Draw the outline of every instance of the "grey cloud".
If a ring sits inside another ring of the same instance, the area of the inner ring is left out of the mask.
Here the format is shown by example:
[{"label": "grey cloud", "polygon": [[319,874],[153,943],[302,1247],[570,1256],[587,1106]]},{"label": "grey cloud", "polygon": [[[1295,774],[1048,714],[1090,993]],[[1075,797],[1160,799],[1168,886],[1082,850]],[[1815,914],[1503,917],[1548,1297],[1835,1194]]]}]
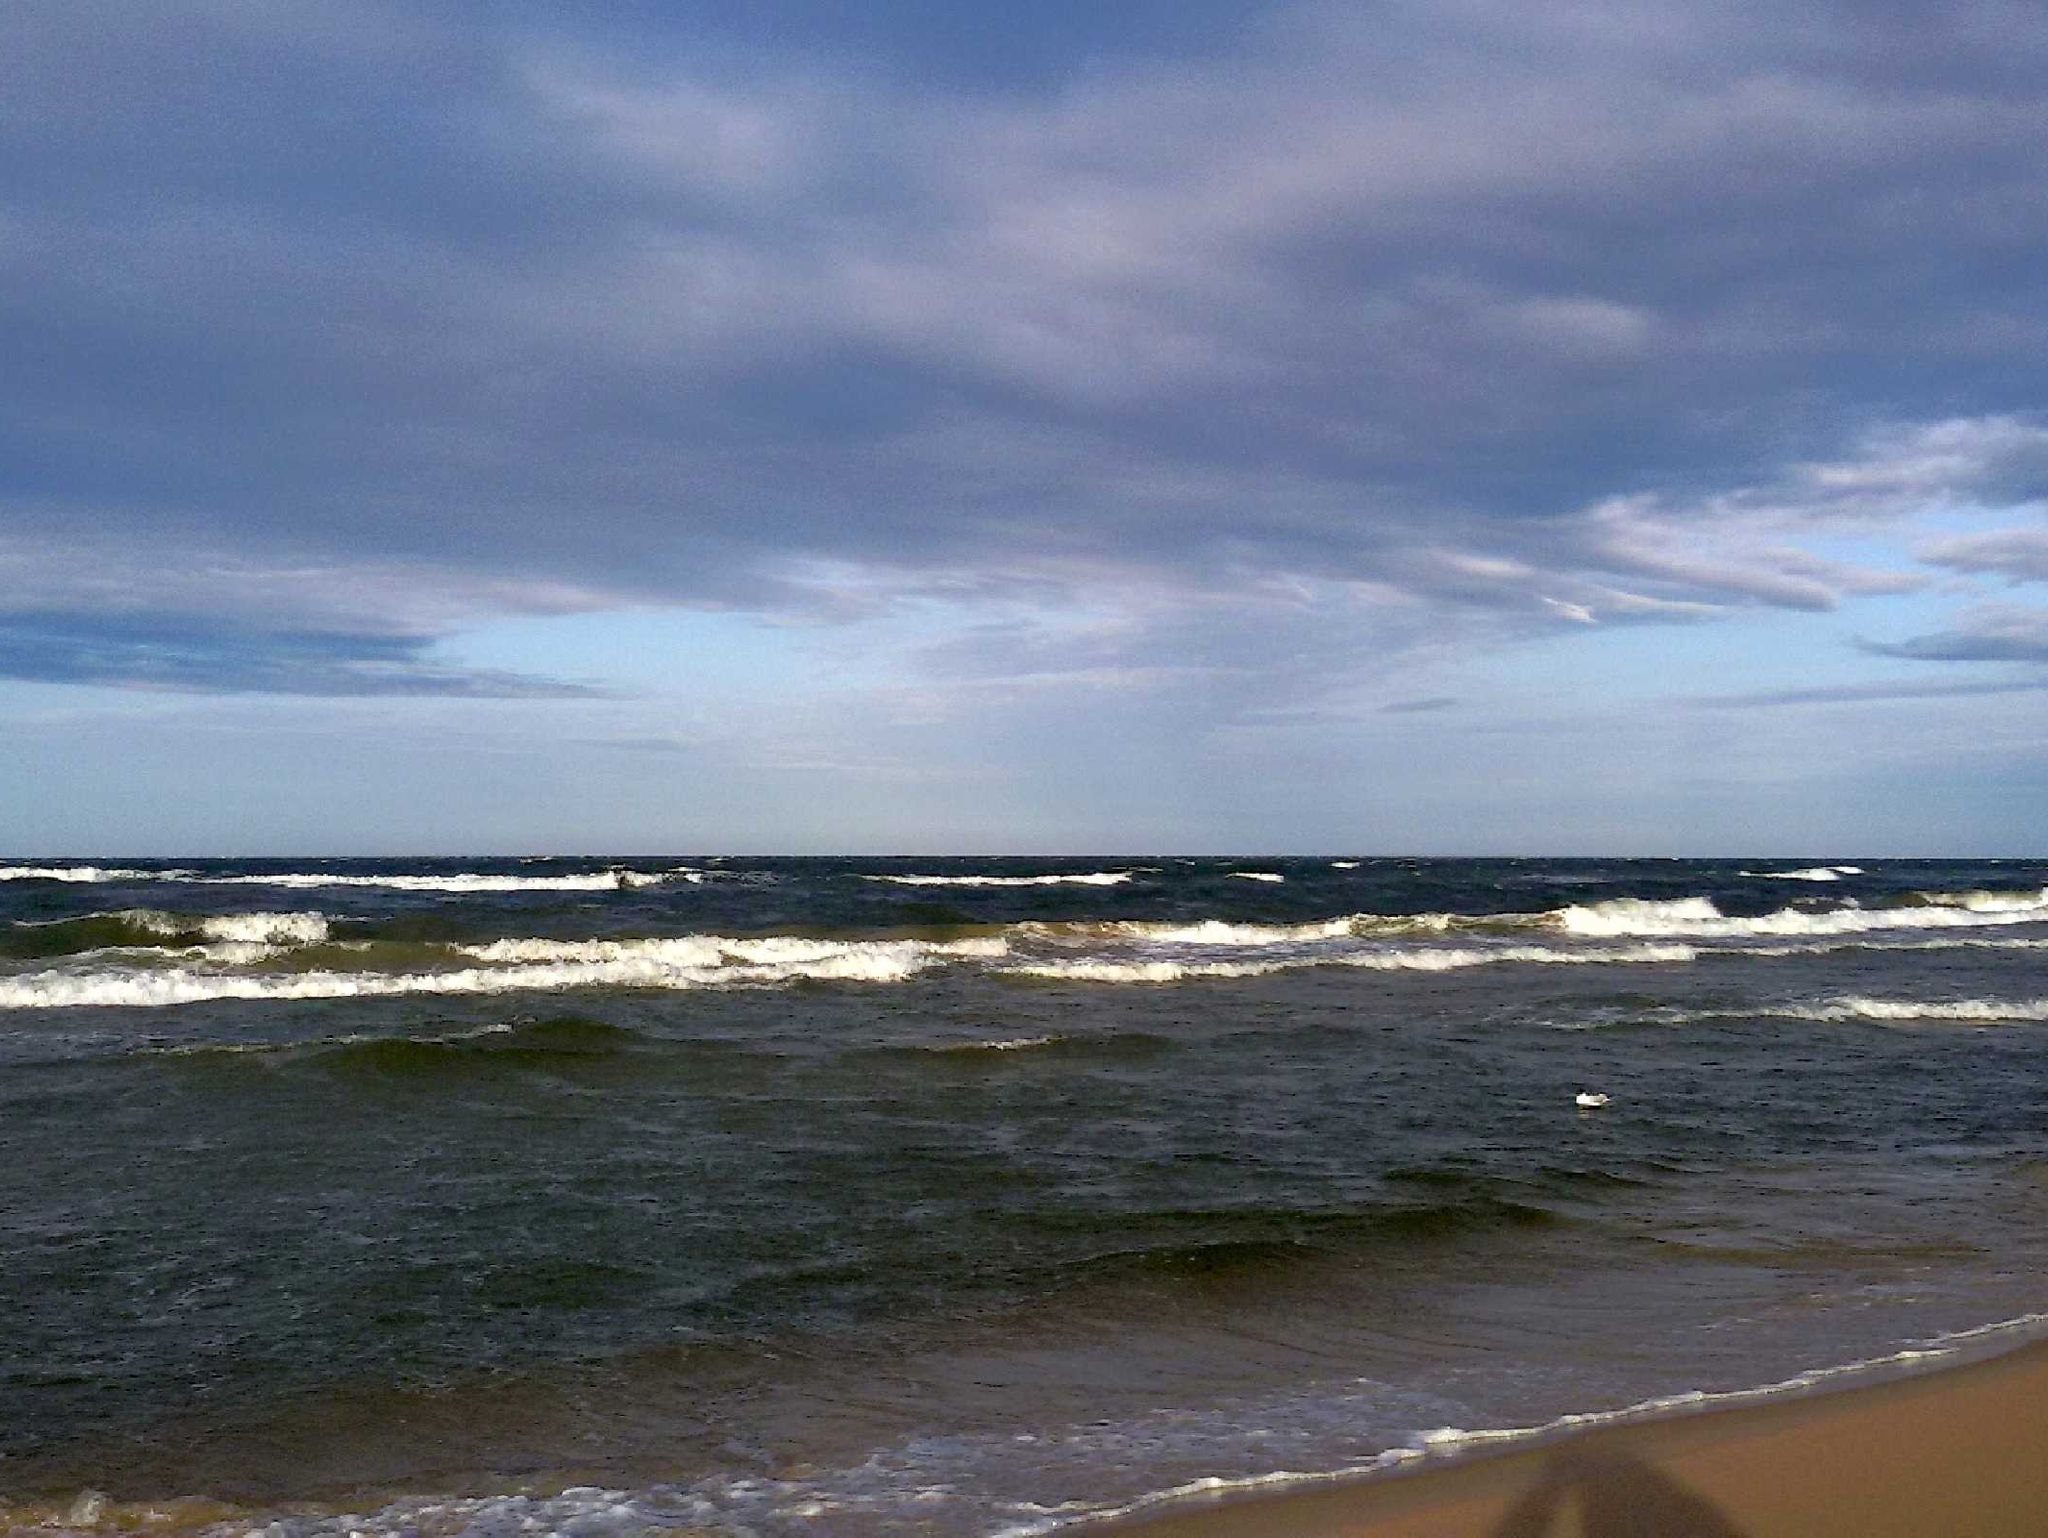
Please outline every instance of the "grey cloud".
[{"label": "grey cloud", "polygon": [[[345,574],[374,563],[432,572],[517,611],[570,587],[583,603],[685,603],[831,616],[907,593],[1174,593],[1192,622],[1146,612],[1059,666],[1131,667],[1180,641],[1218,594],[1247,602],[1296,577],[1336,593],[1253,673],[1358,666],[1385,643],[1538,631],[1575,612],[1602,624],[1695,620],[1744,603],[1808,609],[1912,579],[1823,560],[1797,547],[1812,530],[1955,500],[2039,496],[2048,435],[2014,412],[2042,397],[2048,304],[2037,147],[2048,134],[2048,43],[2020,8],[1821,5],[1791,29],[1761,7],[1394,5],[1365,24],[1335,8],[1270,11],[1230,35],[1230,57],[1125,51],[1090,73],[1038,67],[1013,81],[918,92],[896,71],[578,33],[554,13],[457,27],[373,3],[129,7],[27,0],[3,20],[19,86],[0,107],[11,191],[0,217],[0,506],[54,562],[81,537],[219,546],[259,565],[331,565],[337,628],[377,585]],[[444,603],[442,631],[488,604]]]},{"label": "grey cloud", "polygon": [[1455,698],[1439,696],[1393,702],[1379,707],[1383,713],[1424,713],[1440,711],[1454,707],[1459,703]]},{"label": "grey cloud", "polygon": [[1863,648],[1875,654],[1916,660],[1973,662],[1994,661],[2048,662],[2048,609],[2004,605],[1983,607],[1964,613],[1957,628],[1893,643],[1863,642]]},{"label": "grey cloud", "polygon": [[2048,677],[1975,682],[1881,683],[1830,685],[1697,697],[1689,703],[1711,708],[1746,708],[1908,701],[2048,692]]},{"label": "grey cloud", "polygon": [[448,696],[494,698],[584,698],[601,693],[590,686],[495,671],[437,665],[426,654],[429,637],[219,626],[181,616],[84,617],[60,614],[0,613],[0,677],[45,682],[86,684],[179,693],[244,693],[328,696]]},{"label": "grey cloud", "polygon": [[1971,574],[2003,575],[2015,582],[2048,581],[2048,529],[2017,528],[1937,542],[1922,549],[1918,556],[1927,563]]}]

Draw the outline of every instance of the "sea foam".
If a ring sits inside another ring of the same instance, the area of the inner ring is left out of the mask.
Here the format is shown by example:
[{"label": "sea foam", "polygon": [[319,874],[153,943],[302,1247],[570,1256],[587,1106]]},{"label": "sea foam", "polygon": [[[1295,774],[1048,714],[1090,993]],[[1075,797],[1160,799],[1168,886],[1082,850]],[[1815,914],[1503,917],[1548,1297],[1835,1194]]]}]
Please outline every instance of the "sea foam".
[{"label": "sea foam", "polygon": [[1969,927],[2048,921],[2048,891],[2032,893],[1988,893],[1924,894],[1919,906],[1868,909],[1852,906],[1818,910],[1782,909],[1758,916],[1728,917],[1706,896],[1661,901],[1625,898],[1557,910],[1553,919],[1567,934],[1589,937],[1669,937],[1686,939],[1847,935],[1900,930]]},{"label": "sea foam", "polygon": [[107,868],[92,866],[0,866],[0,881],[49,881],[73,883],[104,883],[161,879],[169,873],[128,868]]},{"label": "sea foam", "polygon": [[263,1000],[556,991],[584,988],[690,989],[781,984],[800,981],[889,982],[905,980],[949,956],[999,954],[1000,941],[809,941],[784,936],[745,941],[693,936],[669,940],[569,942],[521,940],[458,949],[475,959],[505,964],[399,973],[320,970],[280,974],[227,973],[182,967],[147,969],[68,968],[0,977],[0,1008],[157,1007],[213,1000]]},{"label": "sea foam", "polygon": [[1657,964],[1693,962],[1698,953],[1694,947],[1674,944],[1644,944],[1631,946],[1574,948],[1520,945],[1492,947],[1385,947],[1338,952],[1322,951],[1281,958],[1253,960],[1104,959],[1048,960],[1022,963],[998,969],[1001,973],[1058,980],[1110,983],[1169,983],[1202,978],[1243,978],[1313,967],[1345,967],[1371,970],[1441,972],[1495,964]]},{"label": "sea foam", "polygon": [[1020,887],[1062,885],[1111,886],[1128,882],[1133,874],[1127,870],[1066,874],[1024,875],[962,874],[864,874],[863,880],[911,886]]}]

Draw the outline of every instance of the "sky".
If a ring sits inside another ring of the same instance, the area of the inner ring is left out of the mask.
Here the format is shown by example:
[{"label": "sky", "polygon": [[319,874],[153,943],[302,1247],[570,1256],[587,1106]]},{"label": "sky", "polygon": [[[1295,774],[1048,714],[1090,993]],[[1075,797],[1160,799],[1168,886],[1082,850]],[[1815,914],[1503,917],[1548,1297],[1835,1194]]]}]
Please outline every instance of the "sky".
[{"label": "sky", "polygon": [[2040,855],[2048,796],[2048,38],[2035,0],[1698,5],[1694,0],[1395,0],[1332,4],[717,0],[412,5],[359,0],[8,0],[0,31],[0,851],[10,855],[550,852],[1290,852]]}]

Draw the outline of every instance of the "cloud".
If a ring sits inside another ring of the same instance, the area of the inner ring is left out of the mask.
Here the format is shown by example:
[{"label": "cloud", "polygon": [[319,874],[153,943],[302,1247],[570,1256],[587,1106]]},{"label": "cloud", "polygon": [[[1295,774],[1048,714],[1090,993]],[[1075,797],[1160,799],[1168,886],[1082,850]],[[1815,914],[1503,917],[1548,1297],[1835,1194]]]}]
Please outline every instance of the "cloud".
[{"label": "cloud", "polygon": [[1983,606],[1966,612],[1955,629],[1889,643],[1864,641],[1864,649],[1879,655],[1927,661],[1981,662],[1988,661],[2048,662],[2048,609],[2011,605]]},{"label": "cloud", "polygon": [[1761,707],[1819,705],[1962,698],[2048,692],[2048,677],[1968,682],[1947,681],[1919,683],[1887,682],[1829,685],[1695,697],[1690,703],[1704,707],[1745,709]]},{"label": "cloud", "polygon": [[1923,562],[1971,574],[2002,575],[2016,583],[2048,580],[2048,529],[2016,528],[1946,540],[1927,545],[1918,552]]},{"label": "cloud", "polygon": [[[2048,383],[2048,291],[2037,148],[2048,133],[2048,44],[2023,7],[1987,0],[1964,15],[1825,3],[1787,30],[1759,8],[1606,0],[1541,13],[1491,0],[1382,8],[1283,7],[1016,22],[1015,71],[948,30],[942,69],[911,64],[940,44],[869,21],[860,48],[792,51],[766,34],[514,8],[459,25],[369,0],[151,6],[24,0],[3,21],[16,81],[0,111],[10,188],[0,227],[0,525],[15,532],[11,573],[36,614],[153,613],[230,638],[157,677],[259,678],[321,692],[335,681],[292,638],[299,628],[418,647],[488,615],[672,604],[841,620],[927,602],[978,608],[1003,627],[926,655],[935,668],[1010,646],[1009,671],[1135,678],[1197,652],[1211,706],[1433,647],[1491,645],[1573,624],[1697,623],[1748,605],[1823,613],[1849,596],[1905,590],[1922,574],[1819,554],[1818,540],[1952,506],[2021,506],[2042,497],[2048,433],[2024,413]],[[89,578],[109,549],[134,592],[116,600]]]},{"label": "cloud", "polygon": [[182,616],[91,617],[0,613],[0,677],[41,682],[85,684],[178,693],[243,693],[330,696],[444,696],[510,698],[587,698],[603,692],[583,684],[436,664],[426,654],[432,638],[324,631],[244,628],[210,624]]},{"label": "cloud", "polygon": [[1455,707],[1459,702],[1453,697],[1438,696],[1392,702],[1379,708],[1384,713],[1431,713]]}]

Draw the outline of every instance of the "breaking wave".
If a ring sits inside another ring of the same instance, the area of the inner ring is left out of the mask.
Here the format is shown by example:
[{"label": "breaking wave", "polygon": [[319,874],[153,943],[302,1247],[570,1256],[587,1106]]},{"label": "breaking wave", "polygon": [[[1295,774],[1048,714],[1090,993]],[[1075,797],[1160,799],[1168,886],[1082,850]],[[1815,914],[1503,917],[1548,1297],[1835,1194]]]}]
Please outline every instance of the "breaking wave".
[{"label": "breaking wave", "polygon": [[1000,968],[1001,973],[1069,981],[1120,983],[1165,983],[1197,978],[1243,978],[1308,967],[1347,967],[1374,970],[1439,972],[1501,963],[1568,964],[1650,964],[1690,962],[1698,957],[1696,949],[1687,945],[1646,944],[1637,946],[1568,948],[1522,945],[1481,948],[1452,947],[1381,948],[1348,952],[1323,952],[1264,960],[1080,959],[1031,962]]},{"label": "breaking wave", "polygon": [[653,872],[621,867],[554,875],[505,875],[474,872],[375,874],[316,872],[284,872],[249,874],[208,874],[190,870],[84,866],[0,866],[0,881],[48,881],[72,883],[116,883],[161,882],[195,885],[273,887],[283,889],[360,888],[429,892],[599,891],[654,886],[673,879],[696,883],[717,874],[685,867]]},{"label": "breaking wave", "polygon": [[0,881],[45,881],[75,883],[103,883],[163,879],[172,873],[137,869],[88,866],[0,866]]},{"label": "breaking wave", "polygon": [[623,869],[553,875],[502,875],[475,873],[374,875],[310,872],[207,876],[181,876],[174,879],[209,885],[267,886],[290,889],[363,888],[431,892],[596,891],[655,886],[671,878],[696,879],[698,872],[647,872]]},{"label": "breaking wave", "polygon": [[1862,867],[1851,865],[1828,865],[1781,871],[1759,871],[1743,870],[1737,873],[1742,876],[1756,879],[1789,880],[1822,883],[1838,881],[1844,876],[1865,874]]},{"label": "breaking wave", "polygon": [[149,910],[126,910],[111,916],[128,919],[138,928],[168,939],[195,939],[268,945],[310,945],[325,942],[330,936],[330,919],[318,912],[259,912],[225,915],[185,915]]},{"label": "breaking wave", "polygon": [[55,957],[105,950],[220,946],[243,947],[251,958],[283,946],[320,944],[329,938],[330,920],[323,914],[303,912],[263,912],[225,915],[183,914],[147,909],[126,909],[91,913],[65,919],[20,922],[0,931],[0,954],[24,958]]},{"label": "breaking wave", "polygon": [[1869,909],[1851,905],[1828,909],[1785,909],[1749,917],[1728,917],[1707,897],[1658,900],[1623,898],[1557,910],[1555,921],[1569,935],[1597,938],[1623,937],[1722,938],[1853,935],[1880,931],[1983,926],[2048,920],[2048,890],[2031,893],[1971,893],[1923,894],[1918,905]]},{"label": "breaking wave", "polygon": [[977,874],[958,875],[936,874],[864,874],[862,880],[912,886],[1017,887],[1060,885],[1110,886],[1129,882],[1132,872],[1125,870],[1086,873],[1012,876]]},{"label": "breaking wave", "polygon": [[1970,999],[1947,1001],[1917,1001],[1843,995],[1821,1003],[1760,1011],[1772,1016],[1827,1022],[1857,1020],[1882,1021],[1911,1021],[1920,1020],[1987,1023],[2048,1020],[2048,998],[2017,1000]]},{"label": "breaking wave", "polygon": [[913,976],[948,956],[999,954],[986,948],[1002,942],[811,941],[782,937],[745,941],[693,936],[679,939],[607,942],[508,941],[456,950],[497,965],[402,973],[317,970],[285,974],[254,974],[206,971],[186,967],[54,970],[0,977],[0,1008],[157,1007],[213,1000],[322,999],[413,995],[482,994],[598,988],[687,989],[784,984],[803,981],[894,982]]}]

